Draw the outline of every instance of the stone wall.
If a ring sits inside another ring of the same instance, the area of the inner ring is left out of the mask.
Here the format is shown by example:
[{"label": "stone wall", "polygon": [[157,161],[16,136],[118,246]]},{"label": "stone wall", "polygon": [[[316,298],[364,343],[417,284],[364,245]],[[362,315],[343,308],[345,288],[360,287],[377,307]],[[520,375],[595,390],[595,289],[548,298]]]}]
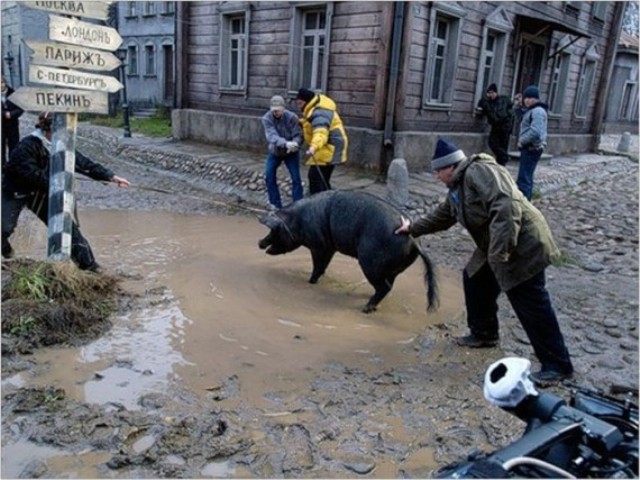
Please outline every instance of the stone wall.
[{"label": "stone wall", "polygon": [[[177,109],[172,111],[172,129],[173,137],[178,140],[192,140],[230,147],[262,152],[266,150],[266,144],[263,128],[259,117],[189,109]],[[414,131],[394,132],[393,158],[404,158],[410,172],[419,172],[430,168],[430,161],[438,138],[445,136],[455,143],[466,152],[489,151],[487,145],[487,134],[457,132],[437,133]],[[383,132],[364,128],[348,127],[349,145],[348,157],[350,166],[365,170],[378,171],[383,151]],[[591,150],[591,135],[549,135],[547,152],[555,156],[568,153],[587,152]]]}]

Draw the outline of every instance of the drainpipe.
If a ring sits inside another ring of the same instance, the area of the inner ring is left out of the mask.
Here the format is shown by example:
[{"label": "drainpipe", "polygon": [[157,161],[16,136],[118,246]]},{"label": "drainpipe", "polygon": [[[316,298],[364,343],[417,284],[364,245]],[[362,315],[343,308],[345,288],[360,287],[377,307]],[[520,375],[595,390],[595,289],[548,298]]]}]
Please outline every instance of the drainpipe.
[{"label": "drainpipe", "polygon": [[386,112],[385,114],[383,143],[385,152],[381,167],[380,175],[384,177],[390,163],[386,157],[388,153],[393,153],[393,127],[395,112],[397,86],[399,74],[399,69],[405,11],[405,1],[399,1],[394,3],[393,35],[392,40],[390,68],[390,75],[387,92]]},{"label": "drainpipe", "polygon": [[614,68],[615,58],[617,52],[619,40],[621,32],[626,2],[613,2],[615,7],[612,23],[611,31],[608,37],[610,41],[606,48],[604,65],[598,90],[597,99],[594,112],[593,131],[591,151],[597,152],[600,143],[603,126],[606,100]]}]

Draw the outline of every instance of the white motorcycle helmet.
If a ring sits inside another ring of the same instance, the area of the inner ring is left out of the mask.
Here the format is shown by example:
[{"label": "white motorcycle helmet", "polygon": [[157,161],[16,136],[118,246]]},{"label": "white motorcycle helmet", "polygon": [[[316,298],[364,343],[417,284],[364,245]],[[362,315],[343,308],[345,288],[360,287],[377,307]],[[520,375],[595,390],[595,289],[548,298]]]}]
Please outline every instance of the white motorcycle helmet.
[{"label": "white motorcycle helmet", "polygon": [[487,400],[493,404],[500,407],[516,407],[526,396],[531,395],[537,396],[538,393],[529,377],[531,365],[530,361],[524,358],[514,357],[506,357],[497,361],[490,365],[485,374],[484,385],[484,395]]}]

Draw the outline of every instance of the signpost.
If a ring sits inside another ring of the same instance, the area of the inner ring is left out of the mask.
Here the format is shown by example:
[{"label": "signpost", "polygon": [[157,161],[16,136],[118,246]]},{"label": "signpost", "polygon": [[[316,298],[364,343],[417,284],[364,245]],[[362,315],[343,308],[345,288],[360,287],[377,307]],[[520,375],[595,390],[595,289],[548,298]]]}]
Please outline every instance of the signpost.
[{"label": "signpost", "polygon": [[122,84],[115,78],[110,76],[93,74],[71,69],[67,70],[36,65],[32,65],[29,70],[29,81],[33,82],[66,87],[87,89],[95,91],[110,92],[117,92],[122,88]]},{"label": "signpost", "polygon": [[76,45],[97,48],[102,50],[113,51],[117,50],[123,40],[114,28],[102,26],[74,19],[70,19],[54,15],[50,15],[49,20],[49,38],[55,40]]},{"label": "signpost", "polygon": [[[75,169],[75,149],[78,112],[108,114],[108,92],[117,92],[123,85],[114,77],[84,72],[80,70],[112,71],[122,62],[109,52],[117,50],[123,40],[114,28],[55,15],[49,15],[49,38],[63,43],[29,40],[24,42],[34,53],[30,56],[29,82],[70,88],[21,87],[9,97],[15,104],[28,111],[65,113],[67,115],[55,115],[53,121],[52,143],[49,174],[48,249],[48,257],[53,260],[68,260],[71,255],[71,233],[74,216],[73,180]],[[100,1],[23,1],[18,3],[25,7],[78,17],[86,17],[107,21],[110,2]]]},{"label": "signpost", "polygon": [[121,62],[115,55],[109,52],[79,46],[32,40],[23,40],[27,47],[33,51],[30,57],[30,63],[33,64],[60,67],[78,68],[87,70],[102,71],[111,71],[120,66]]},{"label": "signpost", "polygon": [[17,3],[26,7],[34,9],[43,10],[59,14],[92,18],[104,21],[108,20],[108,8],[112,1],[21,1]]}]

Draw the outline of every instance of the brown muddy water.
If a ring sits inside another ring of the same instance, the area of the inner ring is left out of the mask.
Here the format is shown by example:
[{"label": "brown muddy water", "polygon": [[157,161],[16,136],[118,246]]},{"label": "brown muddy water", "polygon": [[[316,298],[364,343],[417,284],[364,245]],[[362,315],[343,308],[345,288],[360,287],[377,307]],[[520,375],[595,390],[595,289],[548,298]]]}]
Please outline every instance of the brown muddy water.
[{"label": "brown muddy water", "polygon": [[[81,226],[93,247],[99,262],[109,271],[127,274],[123,288],[156,298],[147,305],[116,319],[110,333],[83,348],[48,348],[33,353],[32,361],[48,367],[2,378],[2,388],[53,385],[66,391],[69,398],[93,404],[139,411],[141,399],[157,393],[172,398],[175,410],[195,410],[213,400],[218,408],[235,410],[241,422],[257,427],[252,439],[257,442],[263,437],[256,412],[264,419],[294,416],[298,422],[313,421],[295,400],[311,394],[313,382],[333,363],[372,373],[404,368],[416,360],[417,340],[427,328],[444,324],[462,313],[463,300],[457,272],[440,271],[441,308],[435,313],[426,315],[426,293],[422,278],[423,266],[417,262],[397,279],[394,288],[375,313],[367,315],[359,311],[373,291],[355,260],[338,254],[316,286],[306,283],[311,271],[311,256],[305,247],[285,256],[269,257],[256,244],[268,231],[256,219],[242,216],[191,216],[172,213],[94,210],[81,212]],[[93,450],[70,455],[55,448],[24,442],[2,445],[2,478],[17,476],[34,457],[46,463],[48,476],[101,476],[95,467],[109,457]],[[26,219],[26,211],[14,238],[17,254],[41,258],[46,245],[45,227]],[[220,461],[208,463],[199,473],[205,477],[254,477],[257,471]],[[398,443],[414,441],[400,417],[379,412],[372,415]],[[382,456],[376,462],[375,477],[397,476],[397,466]],[[432,449],[416,449],[408,460],[434,468]],[[142,451],[153,443],[153,439],[142,436],[132,447]],[[322,469],[313,475],[331,475]],[[268,469],[257,473],[268,477]]]}]

